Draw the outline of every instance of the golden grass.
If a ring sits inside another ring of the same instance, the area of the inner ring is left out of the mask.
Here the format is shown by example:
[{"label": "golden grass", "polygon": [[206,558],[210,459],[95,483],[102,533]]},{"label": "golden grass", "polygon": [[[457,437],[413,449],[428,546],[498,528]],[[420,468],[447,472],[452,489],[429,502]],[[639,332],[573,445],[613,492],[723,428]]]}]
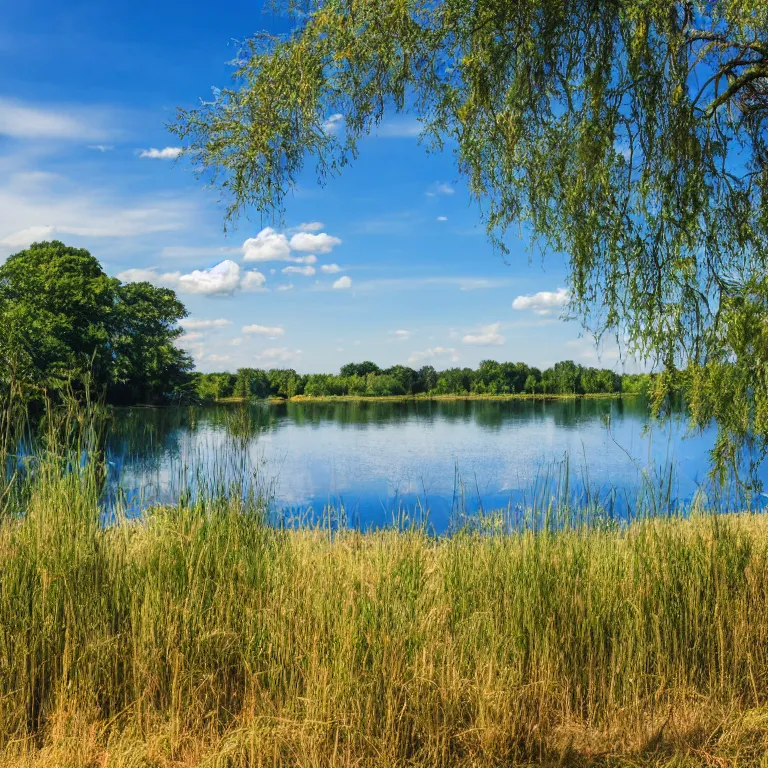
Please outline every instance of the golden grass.
[{"label": "golden grass", "polygon": [[265,526],[256,507],[231,499],[153,510],[144,520],[104,526],[99,518],[97,483],[44,467],[22,517],[0,523],[0,766],[27,768],[325,766],[670,765],[765,766],[768,746],[768,519],[749,515],[639,521],[624,530],[612,527],[498,535],[467,533],[437,540],[421,532],[331,533],[326,530],[279,530]]}]

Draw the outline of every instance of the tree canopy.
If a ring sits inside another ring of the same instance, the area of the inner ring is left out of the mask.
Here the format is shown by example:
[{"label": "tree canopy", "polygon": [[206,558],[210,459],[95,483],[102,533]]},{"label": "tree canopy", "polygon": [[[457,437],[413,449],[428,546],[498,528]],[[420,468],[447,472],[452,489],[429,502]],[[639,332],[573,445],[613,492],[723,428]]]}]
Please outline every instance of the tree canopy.
[{"label": "tree canopy", "polygon": [[9,257],[0,267],[0,385],[26,387],[27,391],[57,391],[69,387],[92,387],[116,403],[157,402],[181,393],[190,386],[191,359],[173,343],[183,333],[176,323],[188,313],[172,291],[143,283],[125,285],[105,274],[98,260],[85,250],[69,247],[58,241],[34,243],[27,249]]},{"label": "tree canopy", "polygon": [[429,365],[417,370],[399,364],[383,370],[370,361],[343,365],[339,374],[316,374],[302,375],[291,369],[275,369],[268,371],[241,367],[236,374],[221,372],[195,374],[195,390],[201,400],[268,398],[288,398],[296,396],[323,397],[353,396],[362,397],[438,395],[511,395],[515,394],[562,395],[607,394],[647,394],[655,378],[650,373],[620,376],[610,370],[584,367],[571,361],[562,361],[543,371],[525,364],[484,360],[476,370],[469,368],[451,368],[439,372]]},{"label": "tree canopy", "polygon": [[[768,3],[763,0],[562,0],[289,0],[274,3],[294,14],[295,31],[281,38],[259,33],[246,40],[232,84],[193,110],[181,110],[174,128],[201,174],[210,175],[229,198],[231,219],[247,207],[280,214],[284,199],[310,157],[322,182],[355,159],[359,142],[392,110],[412,110],[422,121],[422,138],[432,149],[451,149],[496,245],[508,254],[509,232],[519,232],[542,250],[566,253],[570,268],[571,308],[597,337],[614,335],[624,352],[664,369],[656,404],[676,385],[686,385],[693,418],[700,426],[716,418],[722,429],[714,458],[722,465],[753,437],[762,452],[768,439],[768,212],[765,128],[768,115]],[[344,116],[341,133],[326,130],[330,115]]]}]

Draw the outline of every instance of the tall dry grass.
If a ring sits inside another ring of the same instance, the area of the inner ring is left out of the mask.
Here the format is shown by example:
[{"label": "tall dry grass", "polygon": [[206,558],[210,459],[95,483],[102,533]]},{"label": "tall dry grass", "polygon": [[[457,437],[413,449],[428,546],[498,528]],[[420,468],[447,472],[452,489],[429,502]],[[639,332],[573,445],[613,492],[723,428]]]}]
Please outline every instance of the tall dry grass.
[{"label": "tall dry grass", "polygon": [[439,540],[418,531],[371,533],[283,530],[265,525],[258,506],[223,497],[152,511],[142,520],[102,524],[97,477],[88,465],[77,472],[53,461],[40,463],[22,515],[6,515],[0,529],[0,766],[191,766],[326,765],[427,766],[597,762],[616,759],[651,762],[760,764],[768,746],[768,520],[755,516],[640,521],[627,528],[598,527],[508,535],[461,534]]}]

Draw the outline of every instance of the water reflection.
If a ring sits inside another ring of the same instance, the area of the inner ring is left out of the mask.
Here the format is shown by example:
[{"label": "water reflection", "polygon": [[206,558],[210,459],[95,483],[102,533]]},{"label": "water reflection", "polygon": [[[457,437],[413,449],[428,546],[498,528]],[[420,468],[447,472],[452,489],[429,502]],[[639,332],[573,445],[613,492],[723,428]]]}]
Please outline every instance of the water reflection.
[{"label": "water reflection", "polygon": [[664,494],[673,504],[685,503],[707,482],[708,455],[713,435],[704,433],[684,440],[685,426],[681,416],[660,425],[651,422],[646,402],[639,398],[548,401],[538,400],[494,401],[326,402],[235,405],[200,408],[126,409],[117,410],[107,442],[111,489],[121,489],[137,506],[155,501],[173,501],[185,487],[206,484],[220,487],[235,479],[245,487],[268,488],[276,506],[297,517],[318,514],[331,505],[360,525],[389,524],[399,516],[427,510],[435,529],[447,529],[459,510],[489,509],[525,505],[538,493],[544,499],[567,473],[568,494],[580,502],[597,499],[620,515],[636,510],[644,493]]}]

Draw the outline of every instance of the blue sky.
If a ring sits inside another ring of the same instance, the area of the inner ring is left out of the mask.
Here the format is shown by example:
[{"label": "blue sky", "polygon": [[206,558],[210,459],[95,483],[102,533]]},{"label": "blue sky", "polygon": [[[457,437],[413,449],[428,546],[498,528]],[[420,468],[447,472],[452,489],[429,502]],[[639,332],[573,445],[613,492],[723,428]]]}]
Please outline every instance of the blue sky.
[{"label": "blue sky", "polygon": [[488,243],[477,211],[455,169],[453,154],[428,155],[418,143],[415,118],[393,115],[377,136],[364,140],[357,163],[321,189],[309,172],[288,201],[285,224],[273,228],[254,211],[225,235],[219,196],[196,180],[183,160],[173,161],[177,145],[165,127],[178,106],[191,107],[229,80],[234,41],[260,29],[282,32],[286,22],[262,13],[258,2],[174,3],[28,0],[6,6],[0,38],[0,260],[36,240],[55,238],[90,250],[111,274],[125,280],[146,279],[175,288],[191,313],[183,343],[202,371],[234,369],[241,366],[291,366],[302,372],[335,371],[345,362],[370,358],[381,365],[475,365],[483,359],[522,361],[544,367],[564,358],[622,369],[613,350],[596,351],[577,323],[559,320],[566,287],[562,256],[529,259],[525,241],[510,241],[512,252],[506,264]]}]

